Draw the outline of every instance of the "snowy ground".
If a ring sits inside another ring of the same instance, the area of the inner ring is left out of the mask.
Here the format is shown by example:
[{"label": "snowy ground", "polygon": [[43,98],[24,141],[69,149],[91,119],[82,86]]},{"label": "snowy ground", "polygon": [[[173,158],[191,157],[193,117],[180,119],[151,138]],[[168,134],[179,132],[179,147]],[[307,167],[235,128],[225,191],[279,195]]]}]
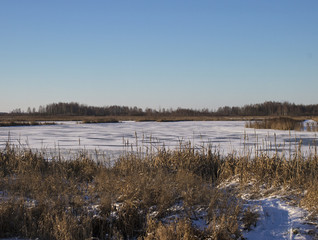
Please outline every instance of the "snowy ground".
[{"label": "snowy ground", "polygon": [[[313,240],[318,239],[318,225],[317,221],[308,221],[305,217],[309,214],[301,208],[289,205],[278,196],[273,196],[269,197],[263,198],[257,200],[245,199],[246,201],[245,207],[253,208],[255,211],[259,213],[259,219],[256,224],[256,226],[249,231],[243,231],[243,237],[247,240]],[[205,220],[207,212],[201,209],[196,209],[196,218],[192,218],[192,224],[201,230],[203,230],[209,226]],[[169,209],[171,215],[165,218],[166,223],[182,216],[183,207],[180,202]],[[26,240],[28,239],[14,238],[0,239],[2,240]],[[156,211],[153,212],[155,217]]]},{"label": "snowy ground", "polygon": [[317,219],[310,219],[309,214],[307,211],[297,206],[298,202],[294,194],[290,189],[276,188],[267,189],[267,188],[263,186],[255,187],[253,183],[250,183],[243,187],[239,187],[238,180],[236,179],[228,183],[224,183],[219,188],[235,191],[235,190],[240,192],[239,194],[244,202],[244,208],[249,208],[254,212],[258,213],[259,216],[256,225],[252,227],[250,231],[246,230],[243,233],[244,238],[248,240],[284,240],[282,239],[291,240],[311,240],[318,239],[318,223]]},{"label": "snowy ground", "polygon": [[63,122],[56,125],[5,127],[0,127],[0,146],[4,147],[8,140],[15,145],[44,151],[49,155],[56,155],[56,153],[67,155],[78,152],[78,149],[84,149],[97,159],[105,155],[116,155],[126,150],[130,150],[130,146],[141,148],[144,151],[155,151],[156,148],[164,146],[171,148],[179,147],[180,143],[191,142],[193,146],[201,147],[210,145],[219,150],[224,154],[235,152],[242,153],[250,152],[254,154],[256,150],[263,150],[270,153],[277,152],[279,153],[284,152],[288,154],[293,152],[301,142],[303,153],[308,152],[310,147],[313,151],[313,146],[317,146],[317,136],[315,132],[266,130],[245,128],[245,121],[195,121],[193,122],[131,122],[111,123],[89,124],[78,124],[75,122]]},{"label": "snowy ground", "polygon": [[254,200],[248,200],[246,206],[251,206],[257,208],[255,209],[259,214],[259,220],[255,228],[250,231],[245,233],[244,236],[246,239],[273,240],[279,240],[286,239],[290,240],[295,239],[317,239],[318,235],[317,222],[310,222],[305,219],[308,214],[305,210],[298,207],[288,205],[287,203],[281,200],[279,196],[270,197]]}]

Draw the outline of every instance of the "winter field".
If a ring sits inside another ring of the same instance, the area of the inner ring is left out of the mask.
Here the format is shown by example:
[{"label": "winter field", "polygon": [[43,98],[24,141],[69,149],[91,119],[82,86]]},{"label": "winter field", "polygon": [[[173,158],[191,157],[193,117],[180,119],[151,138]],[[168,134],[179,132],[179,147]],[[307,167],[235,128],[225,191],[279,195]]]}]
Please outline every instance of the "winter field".
[{"label": "winter field", "polygon": [[[275,239],[318,239],[318,227],[317,218],[318,208],[317,177],[318,169],[317,146],[317,136],[315,132],[266,130],[245,128],[245,121],[201,121],[196,122],[131,122],[88,124],[82,124],[75,122],[59,122],[56,126],[0,127],[0,172],[2,179],[0,183],[0,239],[87,239],[92,236],[96,239]],[[109,159],[113,163],[107,166],[98,164]]]}]

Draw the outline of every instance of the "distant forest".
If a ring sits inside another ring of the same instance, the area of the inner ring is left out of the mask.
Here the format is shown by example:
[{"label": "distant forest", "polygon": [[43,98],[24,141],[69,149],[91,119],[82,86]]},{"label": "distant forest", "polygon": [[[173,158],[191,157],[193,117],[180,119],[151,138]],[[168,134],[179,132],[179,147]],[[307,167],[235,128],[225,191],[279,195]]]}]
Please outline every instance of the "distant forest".
[{"label": "distant forest", "polygon": [[38,110],[29,108],[26,113],[19,109],[13,110],[10,114],[46,115],[60,115],[83,116],[173,116],[177,117],[186,116],[190,117],[199,116],[318,116],[318,104],[310,105],[297,105],[293,103],[285,102],[274,102],[270,101],[259,104],[252,104],[241,107],[228,107],[230,106],[221,107],[216,110],[200,109],[202,110],[180,108],[174,109],[168,109],[162,108],[158,110],[149,108],[143,109],[137,107],[117,106],[109,106],[101,107],[89,106],[73,102],[69,103],[54,103],[39,107]]}]

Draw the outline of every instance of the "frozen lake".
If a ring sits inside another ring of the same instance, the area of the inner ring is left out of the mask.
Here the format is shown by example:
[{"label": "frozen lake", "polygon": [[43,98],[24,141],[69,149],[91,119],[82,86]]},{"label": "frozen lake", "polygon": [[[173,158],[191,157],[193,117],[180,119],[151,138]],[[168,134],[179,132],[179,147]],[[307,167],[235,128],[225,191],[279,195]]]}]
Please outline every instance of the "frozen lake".
[{"label": "frozen lake", "polygon": [[114,156],[131,149],[131,146],[140,148],[144,151],[155,151],[156,148],[164,146],[168,148],[176,148],[182,143],[186,143],[191,142],[192,145],[199,147],[211,145],[215,149],[219,149],[221,154],[231,153],[234,151],[240,153],[249,151],[254,154],[256,149],[261,149],[272,153],[276,151],[289,153],[294,151],[299,145],[301,140],[303,153],[307,153],[310,148],[313,152],[316,145],[317,135],[315,132],[286,131],[251,129],[245,127],[245,121],[186,121],[184,122],[130,122],[110,123],[88,124],[79,124],[75,122],[60,122],[56,125],[5,127],[0,127],[0,148],[3,149],[8,141],[12,144],[24,148],[37,149],[53,156],[58,152],[63,154],[75,152],[79,149],[84,150],[92,154]]}]

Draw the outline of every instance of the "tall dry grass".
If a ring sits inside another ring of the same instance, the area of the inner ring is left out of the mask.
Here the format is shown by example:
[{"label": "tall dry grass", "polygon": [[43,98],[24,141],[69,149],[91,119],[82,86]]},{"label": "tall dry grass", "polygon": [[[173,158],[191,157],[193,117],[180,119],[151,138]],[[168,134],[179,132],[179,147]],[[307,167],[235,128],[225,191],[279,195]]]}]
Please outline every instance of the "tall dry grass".
[{"label": "tall dry grass", "polygon": [[[316,154],[304,157],[299,152],[287,159],[283,156],[271,156],[261,153],[255,157],[230,155],[223,157],[209,148],[195,149],[188,144],[175,150],[159,149],[156,154],[144,154],[129,152],[123,155],[112,165],[97,163],[82,155],[71,161],[65,161],[58,158],[49,162],[39,153],[28,150],[18,151],[12,146],[8,146],[0,152],[0,237],[22,237],[46,239],[86,239],[91,238],[104,239],[237,239],[241,237],[241,226],[248,228],[258,219],[251,212],[242,208],[242,204],[235,192],[229,192],[217,187],[220,183],[237,176],[242,185],[252,181],[269,186],[283,186],[306,191],[301,203],[310,210],[317,211],[318,158]],[[205,230],[199,229],[191,223],[198,213],[198,209],[204,209],[207,226]]]},{"label": "tall dry grass", "polygon": [[245,127],[250,128],[263,129],[267,129],[286,130],[299,130],[299,131],[303,129],[302,121],[298,120],[288,117],[279,117],[275,118],[266,118],[261,120],[253,121],[246,122]]}]

